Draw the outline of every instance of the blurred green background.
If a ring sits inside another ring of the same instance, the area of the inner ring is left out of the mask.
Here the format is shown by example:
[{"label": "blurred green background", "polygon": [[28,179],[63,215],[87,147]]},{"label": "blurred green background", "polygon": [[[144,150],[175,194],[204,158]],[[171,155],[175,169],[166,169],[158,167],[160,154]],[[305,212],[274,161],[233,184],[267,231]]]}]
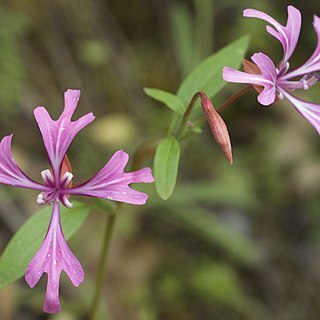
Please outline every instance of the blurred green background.
[{"label": "blurred green background", "polygon": [[[234,155],[234,165],[230,167],[205,126],[202,134],[193,136],[183,144],[177,188],[169,201],[162,201],[156,194],[153,186],[141,186],[151,197],[144,207],[124,206],[119,215],[111,250],[99,319],[112,320],[225,320],[250,319],[295,320],[320,318],[320,179],[318,134],[286,101],[276,103],[269,108],[261,107],[252,91],[222,113],[231,133]],[[85,0],[17,1],[0,1],[0,122],[1,136],[14,133],[13,147],[15,159],[32,178],[39,180],[41,171],[48,167],[45,153],[32,110],[39,105],[45,105],[54,118],[60,114],[63,104],[63,92],[68,88],[81,88],[82,94],[77,116],[93,110],[97,120],[77,136],[68,153],[76,181],[82,181],[95,173],[117,149],[123,149],[130,153],[143,141],[157,139],[165,136],[171,115],[167,108],[144,95],[142,88],[148,86],[175,92],[183,78],[205,57],[243,35],[250,34],[251,40],[247,59],[253,52],[262,51],[271,56],[275,63],[281,59],[282,51],[280,44],[266,33],[264,22],[242,18],[242,10],[249,7],[267,12],[284,24],[287,16],[285,1],[185,0]],[[32,291],[23,280],[0,290],[0,320],[50,319],[61,320],[81,319],[91,298],[93,283],[101,241],[103,214],[98,212],[91,215],[85,224],[71,240],[70,245],[86,270],[86,281],[78,288],[74,288],[66,276],[61,277],[61,296],[63,313],[52,317],[41,312],[46,282],[42,281]],[[18,227],[38,208],[35,202],[36,192],[0,187],[0,248],[3,249]],[[316,45],[316,37],[312,25],[312,14],[319,14],[319,2],[315,0],[290,2],[302,11],[303,18],[302,35],[296,52],[291,60],[292,67],[301,64],[310,56]],[[229,85],[213,100],[217,105],[239,89],[241,85]],[[305,99],[320,102],[318,86],[303,95]]]}]

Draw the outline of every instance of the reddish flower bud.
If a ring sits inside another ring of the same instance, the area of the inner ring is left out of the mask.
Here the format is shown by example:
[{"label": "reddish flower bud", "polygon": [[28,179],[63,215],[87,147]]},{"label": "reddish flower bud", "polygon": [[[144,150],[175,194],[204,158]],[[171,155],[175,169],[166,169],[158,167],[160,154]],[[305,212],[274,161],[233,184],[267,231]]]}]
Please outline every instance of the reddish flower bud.
[{"label": "reddish flower bud", "polygon": [[212,133],[216,141],[222,150],[225,154],[229,163],[232,164],[233,162],[232,155],[232,151],[230,139],[226,124],[225,123],[222,118],[215,109],[212,103],[205,93],[201,92],[200,91],[199,95],[201,102],[202,107],[208,121]]}]

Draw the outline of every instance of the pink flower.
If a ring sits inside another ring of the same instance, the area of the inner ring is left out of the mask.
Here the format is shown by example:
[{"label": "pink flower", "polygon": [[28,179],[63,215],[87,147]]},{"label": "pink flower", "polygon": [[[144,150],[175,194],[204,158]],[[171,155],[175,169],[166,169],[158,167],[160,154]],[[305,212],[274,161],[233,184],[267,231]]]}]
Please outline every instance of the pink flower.
[{"label": "pink flower", "polygon": [[301,24],[301,14],[299,10],[292,6],[288,6],[288,19],[285,27],[268,15],[262,12],[252,9],[248,9],[244,10],[244,16],[261,19],[267,22],[272,26],[266,26],[267,32],[279,40],[283,48],[283,58],[278,67],[276,67],[272,60],[268,56],[261,52],[254,54],[251,58],[260,70],[260,74],[254,74],[239,71],[229,67],[224,67],[223,72],[223,79],[229,82],[245,83],[262,86],[263,90],[258,96],[258,100],[260,104],[267,106],[273,103],[277,98],[280,99],[286,98],[297,110],[304,117],[313,125],[320,135],[320,105],[302,100],[288,92],[298,89],[302,89],[307,90],[318,82],[320,78],[317,73],[320,69],[320,18],[314,14],[313,25],[316,33],[318,42],[315,51],[307,61],[301,66],[291,71],[289,69],[289,60],[293,53],[296,47],[300,32]]},{"label": "pink flower", "polygon": [[55,313],[60,312],[59,291],[59,282],[61,271],[65,271],[74,285],[78,286],[84,279],[84,273],[80,263],[70,250],[63,235],[60,218],[60,203],[71,209],[72,205],[69,199],[69,195],[84,195],[92,197],[106,198],[112,200],[141,205],[145,203],[148,197],[145,193],[130,189],[129,184],[142,182],[149,183],[154,181],[151,172],[150,168],[144,168],[138,171],[125,173],[124,169],[128,161],[128,155],[121,150],[116,152],[105,166],[92,178],[81,184],[71,187],[72,173],[66,170],[66,153],[75,135],[84,127],[93,121],[94,117],[92,112],[75,121],[70,120],[77,106],[81,91],[68,89],[65,93],[65,102],[64,109],[58,120],[53,121],[44,107],[37,107],[34,112],[35,117],[41,131],[51,168],[41,172],[44,183],[39,183],[32,180],[21,170],[12,157],[11,146],[12,135],[4,137],[0,144],[0,182],[8,185],[33,189],[41,191],[37,198],[38,205],[52,204],[53,208],[50,222],[46,236],[40,248],[27,267],[25,278],[30,287],[34,287],[39,280],[43,273],[47,273],[48,277],[46,297],[43,310],[48,313]]}]

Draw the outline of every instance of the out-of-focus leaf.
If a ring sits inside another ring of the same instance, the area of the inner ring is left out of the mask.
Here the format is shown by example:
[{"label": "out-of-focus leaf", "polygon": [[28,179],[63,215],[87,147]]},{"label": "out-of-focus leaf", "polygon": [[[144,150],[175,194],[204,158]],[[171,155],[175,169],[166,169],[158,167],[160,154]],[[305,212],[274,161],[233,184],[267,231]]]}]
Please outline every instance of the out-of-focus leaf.
[{"label": "out-of-focus leaf", "polygon": [[15,104],[17,100],[17,92],[20,92],[26,80],[25,59],[21,53],[21,48],[19,48],[21,36],[22,38],[29,26],[29,22],[26,16],[21,11],[17,13],[17,10],[7,10],[3,3],[0,6],[0,45],[1,49],[0,54],[0,84],[1,82],[0,91],[0,100],[2,111],[5,107],[6,113],[13,113],[18,109],[10,107]]},{"label": "out-of-focus leaf", "polygon": [[[18,279],[24,275],[28,264],[40,246],[44,238],[49,222],[52,208],[48,206],[40,210],[29,218],[26,222],[15,234],[6,247],[0,259],[0,288],[5,286]],[[89,208],[80,203],[73,202],[73,207],[71,210],[64,207],[61,208],[61,218],[64,234],[67,239],[71,237],[80,227],[86,219],[89,213]]]},{"label": "out-of-focus leaf", "polygon": [[206,299],[210,301],[214,300],[218,302],[223,303],[227,305],[236,306],[243,304],[245,300],[243,293],[240,286],[239,281],[236,274],[232,268],[228,265],[224,264],[219,264],[211,262],[207,264],[201,264],[194,269],[190,279],[190,283],[193,288],[197,293],[201,295]]},{"label": "out-of-focus leaf", "polygon": [[194,67],[202,61],[202,60],[213,52],[214,34],[214,11],[215,5],[212,0],[194,0],[195,11],[196,15],[195,20],[195,29],[194,52],[195,50],[194,59]]},{"label": "out-of-focus leaf", "polygon": [[185,206],[181,205],[177,207],[169,206],[164,204],[166,210],[162,210],[163,214],[169,215],[171,222],[176,220],[178,225],[193,234],[209,243],[220,246],[222,248],[232,256],[238,260],[245,264],[253,264],[258,263],[262,260],[263,256],[258,247],[248,238],[245,235],[210,213],[198,206]]},{"label": "out-of-focus leaf", "polygon": [[[179,208],[183,205],[189,206],[195,203],[202,203],[219,205],[227,203],[230,206],[252,211],[257,207],[258,203],[254,188],[254,182],[248,171],[237,163],[231,171],[228,167],[222,166],[217,169],[219,173],[212,181],[192,183],[186,183],[176,186],[174,195],[170,202],[170,207]],[[158,206],[164,203],[157,198],[150,196],[148,204]]]},{"label": "out-of-focus leaf", "polygon": [[159,89],[153,88],[144,88],[144,92],[150,97],[165,104],[165,105],[173,111],[178,113],[182,116],[185,110],[185,107],[183,103],[178,97],[173,94]]},{"label": "out-of-focus leaf", "polygon": [[216,53],[210,56],[198,65],[186,78],[182,83],[178,90],[177,95],[182,101],[184,104],[188,104],[194,93],[201,91],[204,91],[210,99],[223,88],[226,83],[222,77],[222,70],[224,66],[229,66],[238,69],[246,52],[249,42],[249,36],[245,36],[241,38],[223,48]]},{"label": "out-of-focus leaf", "polygon": [[201,210],[198,207],[195,211],[191,210],[187,211],[182,210],[178,212],[176,216],[183,221],[185,226],[191,230],[193,230],[203,237],[219,245],[235,257],[245,263],[257,263],[262,257],[262,255],[257,247],[244,235],[237,231],[226,223],[220,220],[213,215]]},{"label": "out-of-focus leaf", "polygon": [[179,65],[182,75],[186,75],[194,66],[194,42],[195,34],[193,31],[193,19],[190,13],[186,4],[182,2],[172,2],[169,11],[170,15],[170,19],[172,39],[176,60]]},{"label": "out-of-focus leaf", "polygon": [[159,195],[162,199],[167,200],[171,195],[174,189],[176,183],[176,179],[178,170],[178,166],[180,154],[180,146],[177,140],[173,136],[165,139],[158,145],[155,156],[154,163],[154,169],[156,189]]}]

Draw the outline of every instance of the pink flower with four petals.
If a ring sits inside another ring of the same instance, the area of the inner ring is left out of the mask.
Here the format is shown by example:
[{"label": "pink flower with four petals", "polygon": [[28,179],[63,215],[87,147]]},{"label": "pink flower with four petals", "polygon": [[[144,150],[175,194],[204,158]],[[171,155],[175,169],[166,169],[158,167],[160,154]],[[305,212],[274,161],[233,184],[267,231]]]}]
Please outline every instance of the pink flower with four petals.
[{"label": "pink flower with four petals", "polygon": [[61,271],[64,270],[74,285],[78,286],[84,279],[84,273],[80,263],[69,248],[63,234],[60,218],[60,203],[71,209],[72,205],[69,199],[70,195],[82,195],[101,198],[139,205],[145,204],[148,196],[144,193],[129,188],[130,183],[150,183],[154,181],[150,168],[146,168],[125,174],[124,169],[128,161],[128,155],[121,150],[116,152],[105,166],[92,178],[81,184],[71,187],[72,173],[65,170],[63,164],[66,160],[66,153],[75,135],[83,128],[95,119],[92,113],[87,114],[75,121],[70,121],[78,103],[81,91],[68,89],[65,93],[65,102],[64,109],[58,120],[52,120],[45,108],[39,107],[34,110],[34,114],[42,135],[50,164],[51,170],[47,169],[41,172],[44,184],[33,181],[22,171],[13,159],[11,148],[12,135],[4,137],[0,144],[0,183],[18,187],[33,189],[41,191],[37,198],[37,204],[51,204],[53,209],[50,223],[45,238],[40,248],[31,261],[26,270],[25,279],[30,287],[34,287],[44,273],[48,275],[46,296],[43,310],[48,313],[56,313],[61,311],[59,299],[59,283]]}]

